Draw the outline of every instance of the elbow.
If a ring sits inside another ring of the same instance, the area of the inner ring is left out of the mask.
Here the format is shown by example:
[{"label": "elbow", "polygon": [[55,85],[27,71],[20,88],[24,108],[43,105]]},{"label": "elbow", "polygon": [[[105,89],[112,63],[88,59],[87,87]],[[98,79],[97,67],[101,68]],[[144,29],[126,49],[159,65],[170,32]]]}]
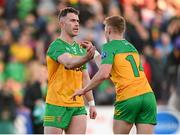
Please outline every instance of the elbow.
[{"label": "elbow", "polygon": [[71,59],[68,59],[62,60],[59,58],[58,57],[58,62],[63,65],[65,65],[63,66],[67,69],[71,69],[75,68],[76,65],[75,65]]},{"label": "elbow", "polygon": [[63,63],[64,67],[67,69],[72,69],[73,67],[71,63],[66,61],[66,62]]},{"label": "elbow", "polygon": [[72,69],[76,67],[71,64],[65,64],[67,65],[63,65],[68,69]]},{"label": "elbow", "polygon": [[72,69],[79,68],[79,66],[75,64],[71,63],[66,63],[64,66],[68,69]]}]

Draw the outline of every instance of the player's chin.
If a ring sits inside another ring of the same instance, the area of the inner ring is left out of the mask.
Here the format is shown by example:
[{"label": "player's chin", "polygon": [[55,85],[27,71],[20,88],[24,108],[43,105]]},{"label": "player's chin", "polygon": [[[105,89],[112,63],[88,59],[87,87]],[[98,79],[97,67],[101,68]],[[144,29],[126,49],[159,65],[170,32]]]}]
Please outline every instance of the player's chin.
[{"label": "player's chin", "polygon": [[74,33],[70,35],[73,37],[79,36],[77,35],[79,34],[74,34]]},{"label": "player's chin", "polygon": [[77,36],[79,33],[79,31],[73,31],[72,34],[73,36]]}]

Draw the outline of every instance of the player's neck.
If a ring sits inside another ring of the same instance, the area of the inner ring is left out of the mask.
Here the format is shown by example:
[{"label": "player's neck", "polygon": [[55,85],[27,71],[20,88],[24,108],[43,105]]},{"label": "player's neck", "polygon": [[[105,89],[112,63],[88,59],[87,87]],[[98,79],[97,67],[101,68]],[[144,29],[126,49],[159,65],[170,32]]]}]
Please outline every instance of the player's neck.
[{"label": "player's neck", "polygon": [[72,44],[74,41],[73,37],[70,36],[66,34],[61,33],[60,37],[59,38],[64,41],[70,44]]},{"label": "player's neck", "polygon": [[111,40],[109,41],[116,40],[124,40],[124,36],[122,35],[112,34],[109,39]]}]

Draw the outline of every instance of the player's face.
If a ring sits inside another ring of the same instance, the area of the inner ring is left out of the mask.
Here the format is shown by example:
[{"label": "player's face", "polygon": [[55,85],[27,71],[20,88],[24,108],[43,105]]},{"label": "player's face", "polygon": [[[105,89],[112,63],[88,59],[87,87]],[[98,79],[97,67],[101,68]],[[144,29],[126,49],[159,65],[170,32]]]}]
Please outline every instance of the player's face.
[{"label": "player's face", "polygon": [[63,28],[66,32],[66,33],[72,37],[77,36],[79,32],[79,19],[78,15],[77,15],[73,13],[68,13],[66,17],[65,18],[64,23],[64,27]]},{"label": "player's face", "polygon": [[105,30],[105,36],[108,43],[109,41],[109,32],[110,34],[109,29],[107,25],[105,25],[104,32]]}]

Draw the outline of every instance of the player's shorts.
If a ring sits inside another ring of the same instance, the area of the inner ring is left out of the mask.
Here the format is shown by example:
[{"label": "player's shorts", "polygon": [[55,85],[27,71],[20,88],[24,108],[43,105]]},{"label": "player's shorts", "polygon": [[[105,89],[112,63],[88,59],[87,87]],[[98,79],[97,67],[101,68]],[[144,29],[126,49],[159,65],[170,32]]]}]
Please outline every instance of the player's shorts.
[{"label": "player's shorts", "polygon": [[73,116],[82,115],[87,115],[87,114],[86,110],[84,106],[82,107],[67,107],[59,106],[48,104],[46,104],[45,114],[44,119],[44,126],[48,126],[55,127],[59,128],[64,129],[68,128],[69,125]]},{"label": "player's shorts", "polygon": [[148,93],[131,98],[123,101],[117,102],[115,104],[114,119],[117,120],[122,120],[131,123],[147,124],[151,124],[155,125],[156,123],[157,108],[156,101],[154,94],[155,93],[149,92],[151,93]]}]

